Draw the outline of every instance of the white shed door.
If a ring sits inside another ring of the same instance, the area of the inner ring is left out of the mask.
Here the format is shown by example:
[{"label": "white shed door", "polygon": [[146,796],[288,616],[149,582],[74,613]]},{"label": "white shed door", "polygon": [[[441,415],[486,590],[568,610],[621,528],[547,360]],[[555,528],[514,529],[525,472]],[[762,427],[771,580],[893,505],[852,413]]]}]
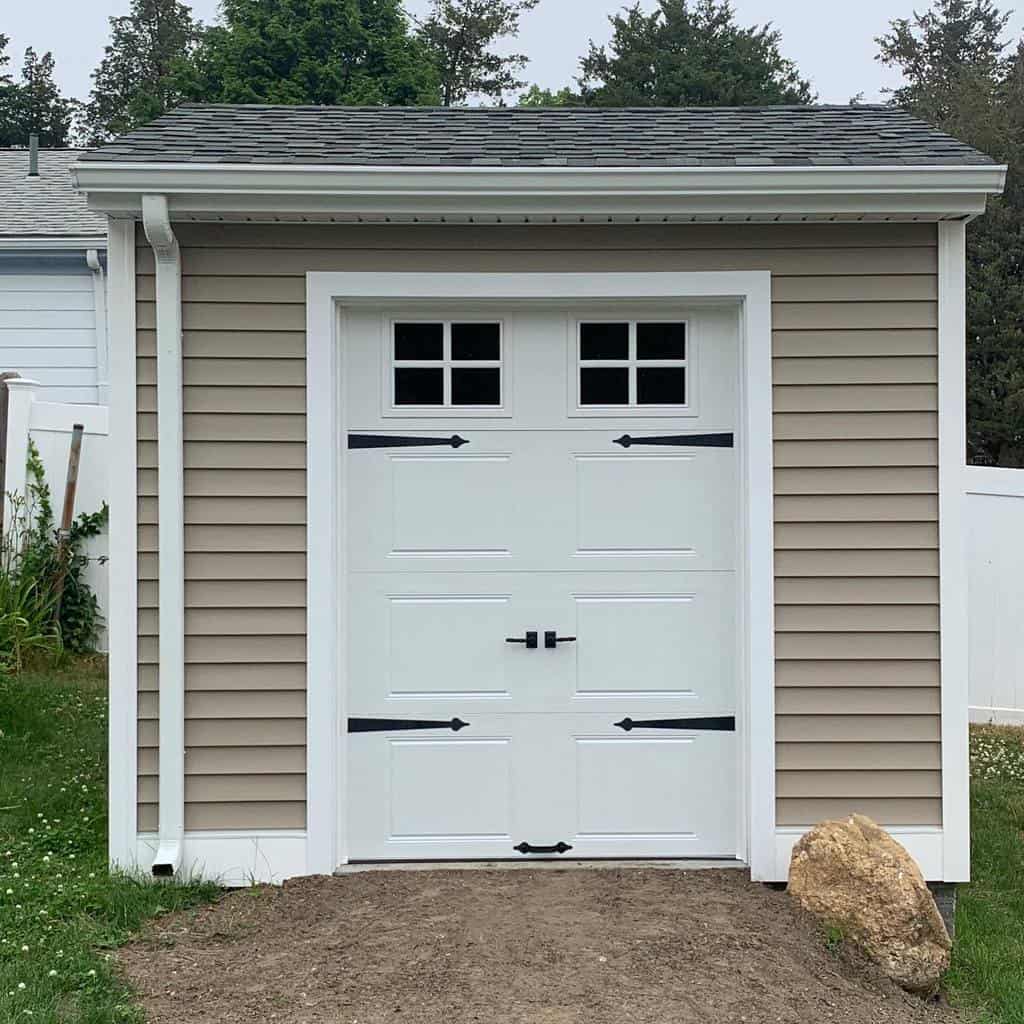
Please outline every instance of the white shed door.
[{"label": "white shed door", "polygon": [[736,558],[737,517],[735,430],[737,335],[735,312],[711,309],[476,309],[427,311],[347,311],[344,320],[346,660],[347,686],[347,854],[353,860],[736,856],[738,807]]}]

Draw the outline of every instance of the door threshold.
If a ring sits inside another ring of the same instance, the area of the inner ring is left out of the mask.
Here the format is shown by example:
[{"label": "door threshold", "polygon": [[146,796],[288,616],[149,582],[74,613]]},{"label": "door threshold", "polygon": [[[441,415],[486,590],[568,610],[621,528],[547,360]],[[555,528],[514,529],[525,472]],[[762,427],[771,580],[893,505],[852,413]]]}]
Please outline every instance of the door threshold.
[{"label": "door threshold", "polygon": [[554,870],[627,870],[631,869],[684,871],[720,869],[747,869],[749,865],[737,859],[713,859],[705,858],[683,859],[675,858],[653,859],[622,859],[558,860],[547,857],[527,860],[497,860],[475,861],[446,860],[426,861],[372,861],[354,862],[338,866],[333,874],[340,875],[379,871],[427,871],[448,870],[453,871],[543,869]]}]

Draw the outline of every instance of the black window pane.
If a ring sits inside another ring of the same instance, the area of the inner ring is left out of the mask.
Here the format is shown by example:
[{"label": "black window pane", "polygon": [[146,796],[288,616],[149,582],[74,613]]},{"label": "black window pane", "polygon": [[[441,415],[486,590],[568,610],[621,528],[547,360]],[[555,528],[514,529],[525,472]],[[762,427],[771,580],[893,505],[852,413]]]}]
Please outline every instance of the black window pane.
[{"label": "black window pane", "polygon": [[684,359],[686,351],[685,340],[685,323],[637,323],[637,358],[641,360]]},{"label": "black window pane", "polygon": [[497,406],[501,404],[500,391],[500,369],[496,368],[473,369],[453,368],[451,380],[452,390],[452,404],[458,406]]},{"label": "black window pane", "polygon": [[395,376],[395,406],[426,405],[443,405],[443,368],[396,368],[394,372]]},{"label": "black window pane", "polygon": [[580,384],[581,395],[580,400],[581,405],[627,405],[629,400],[629,372],[627,368],[595,368],[585,367],[580,370],[581,377]]},{"label": "black window pane", "polygon": [[585,323],[580,325],[581,337],[581,356],[582,360],[629,359],[629,325],[625,323]]},{"label": "black window pane", "polygon": [[639,405],[674,405],[685,404],[685,367],[640,367],[637,371],[637,400]]},{"label": "black window pane", "polygon": [[398,323],[394,325],[395,347],[395,359],[400,361],[405,360],[441,360],[443,356],[443,325],[439,323]]},{"label": "black window pane", "polygon": [[500,326],[496,323],[452,323],[451,328],[452,359],[457,361],[466,360],[500,360]]}]

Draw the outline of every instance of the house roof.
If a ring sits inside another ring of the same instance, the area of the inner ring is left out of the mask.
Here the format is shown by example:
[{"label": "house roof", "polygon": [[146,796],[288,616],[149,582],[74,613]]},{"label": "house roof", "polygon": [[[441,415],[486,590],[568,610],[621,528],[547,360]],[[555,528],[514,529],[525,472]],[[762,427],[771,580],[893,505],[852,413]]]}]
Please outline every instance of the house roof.
[{"label": "house roof", "polygon": [[39,239],[43,244],[47,239],[66,238],[105,238],[107,227],[106,217],[88,209],[85,195],[75,190],[70,173],[71,166],[85,151],[70,149],[39,150],[39,177],[28,177],[28,149],[0,149],[0,238]]},{"label": "house roof", "polygon": [[789,106],[726,108],[384,108],[242,105],[185,105],[81,158],[81,163],[110,162],[177,164],[200,163],[333,166],[508,167],[744,167],[957,166],[994,164],[989,157],[896,108],[885,106]]}]

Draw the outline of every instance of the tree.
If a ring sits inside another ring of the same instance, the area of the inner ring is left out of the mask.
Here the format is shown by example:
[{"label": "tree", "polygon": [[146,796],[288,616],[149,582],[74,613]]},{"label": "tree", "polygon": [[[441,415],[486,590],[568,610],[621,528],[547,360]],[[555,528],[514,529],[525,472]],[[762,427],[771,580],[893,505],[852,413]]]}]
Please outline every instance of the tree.
[{"label": "tree", "polygon": [[178,0],[133,0],[127,16],[110,18],[110,41],[99,64],[92,74],[93,84],[89,100],[84,111],[84,129],[90,144],[99,144],[155,118],[181,101],[181,95],[176,83],[176,74],[195,46],[199,29],[188,6]]},{"label": "tree", "polygon": [[577,106],[583,104],[582,98],[578,93],[574,93],[568,86],[556,91],[542,88],[534,84],[518,98],[518,105],[526,107],[556,107]]},{"label": "tree", "polygon": [[74,101],[62,95],[53,78],[55,63],[52,54],[48,52],[40,56],[30,46],[26,50],[19,80],[12,83],[8,77],[0,75],[0,146],[26,146],[32,133],[38,134],[41,147],[64,147],[69,144],[72,122],[76,107]]},{"label": "tree", "polygon": [[769,25],[744,28],[738,27],[730,0],[658,0],[658,9],[646,15],[637,4],[611,17],[614,35],[608,47],[591,44],[589,52],[581,61],[580,87],[586,103],[603,106],[666,106],[761,105],[810,102],[814,98],[809,83],[801,78],[794,63],[780,54],[781,35]]},{"label": "tree", "polygon": [[464,103],[470,95],[483,95],[500,102],[505,93],[523,87],[526,83],[516,77],[529,61],[524,54],[498,55],[491,48],[496,40],[518,34],[520,16],[534,9],[540,0],[432,0],[431,13],[419,25],[419,34],[432,56],[440,75],[441,101],[446,106]]},{"label": "tree", "polygon": [[439,78],[425,44],[410,34],[409,21],[398,0],[223,0],[222,11],[223,25],[205,29],[189,67],[176,80],[186,98],[210,102],[302,104],[407,105],[438,102]]},{"label": "tree", "polygon": [[988,0],[937,0],[926,13],[892,22],[889,33],[878,38],[880,62],[901,70],[906,83],[892,93],[892,102],[1008,164],[1007,186],[1003,196],[991,199],[986,214],[970,223],[967,234],[967,436],[969,461],[984,464],[1024,467],[1024,142],[1019,133],[1024,120],[1024,47],[1008,58],[1002,36],[1008,18]]}]

